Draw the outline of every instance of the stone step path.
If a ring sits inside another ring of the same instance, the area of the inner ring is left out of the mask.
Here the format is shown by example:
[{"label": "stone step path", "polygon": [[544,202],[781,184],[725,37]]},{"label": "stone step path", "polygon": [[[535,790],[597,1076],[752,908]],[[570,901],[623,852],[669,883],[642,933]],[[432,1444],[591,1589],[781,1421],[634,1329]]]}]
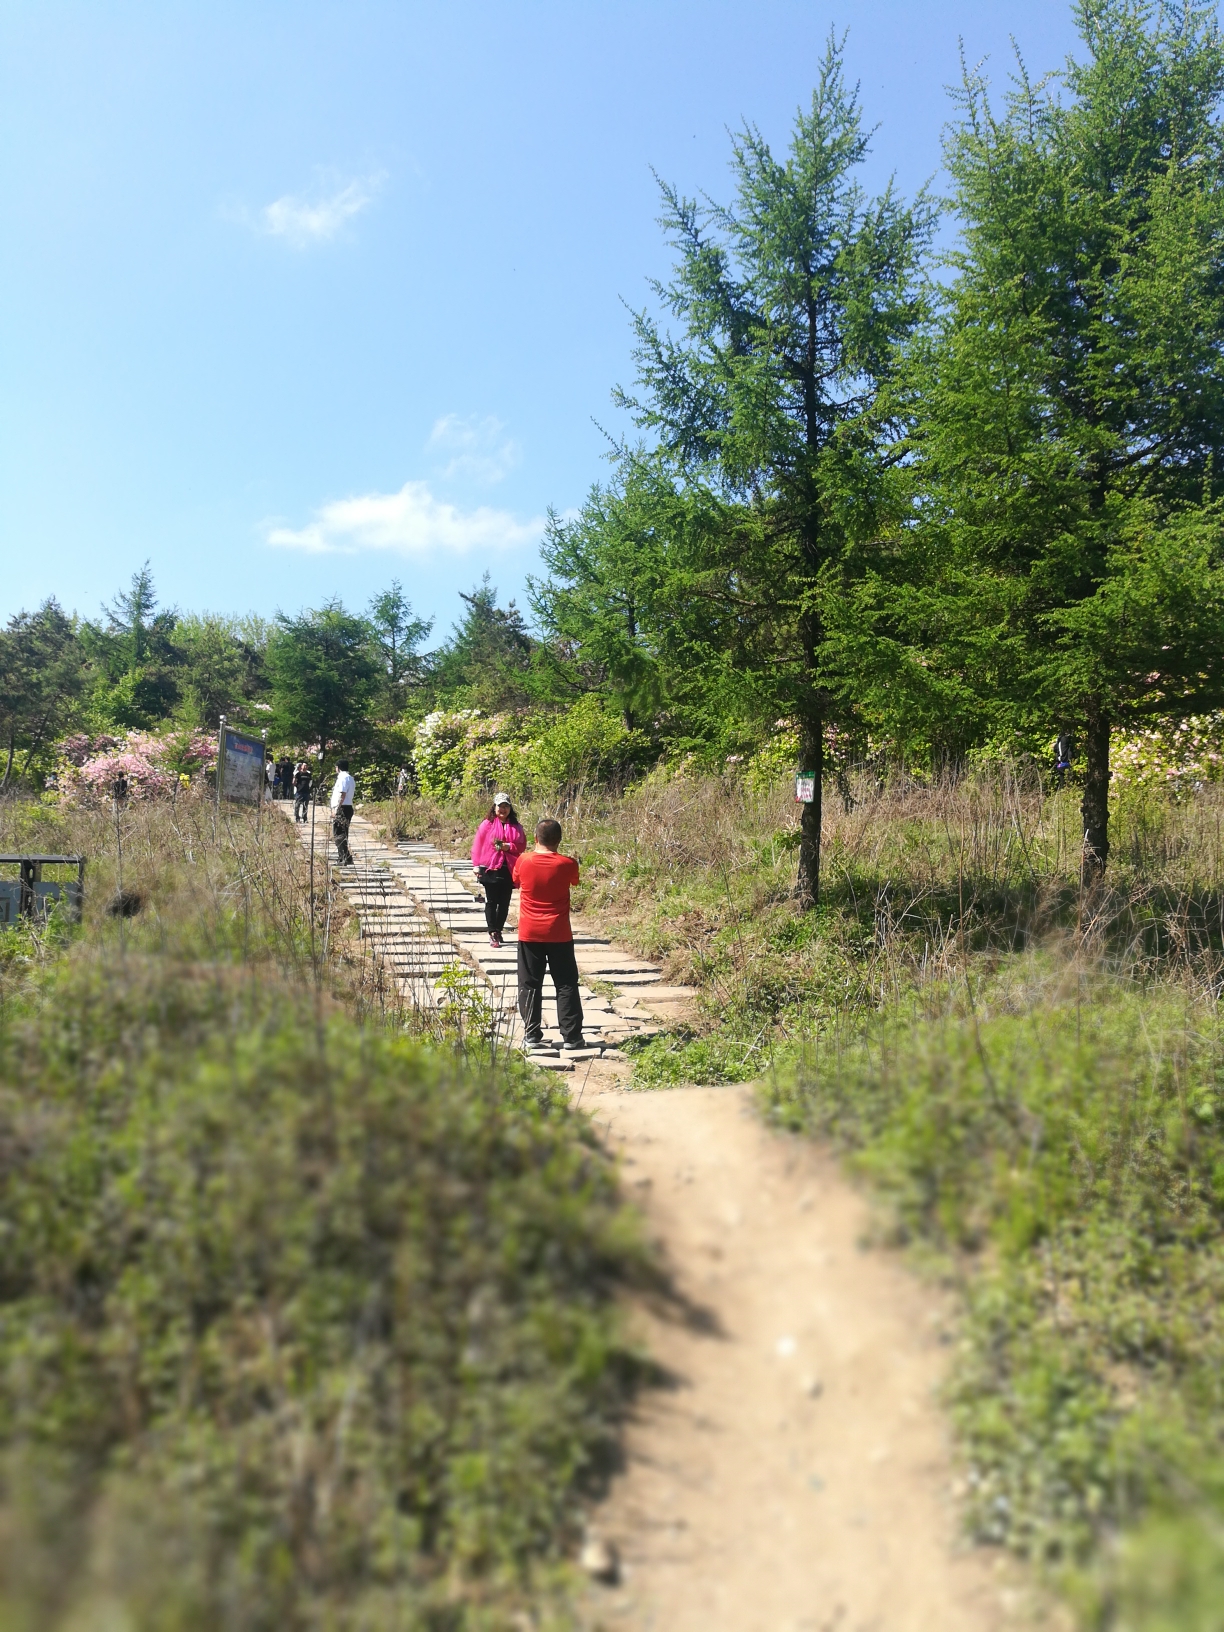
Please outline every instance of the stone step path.
[{"label": "stone step path", "polygon": [[[364,815],[354,814],[349,841],[355,865],[341,868],[331,839],[329,815],[321,806],[315,816],[315,850],[358,915],[362,933],[392,982],[415,1008],[434,1011],[476,993],[492,1006],[500,1039],[509,1047],[520,1043],[523,1029],[517,1011],[517,897],[500,948],[490,947],[480,885],[468,860],[449,855],[426,841],[384,842]],[[587,1051],[560,1055],[555,993],[546,981],[543,1007],[544,1047],[531,1053],[534,1062],[552,1070],[573,1070],[575,1063],[597,1058],[620,1059],[619,1045],[629,1038],[657,1035],[662,1022],[678,1018],[695,991],[664,982],[659,967],[613,944],[576,915],[573,921]],[[303,844],[310,846],[310,823],[296,825]],[[275,805],[292,821],[292,805],[284,800]]]}]

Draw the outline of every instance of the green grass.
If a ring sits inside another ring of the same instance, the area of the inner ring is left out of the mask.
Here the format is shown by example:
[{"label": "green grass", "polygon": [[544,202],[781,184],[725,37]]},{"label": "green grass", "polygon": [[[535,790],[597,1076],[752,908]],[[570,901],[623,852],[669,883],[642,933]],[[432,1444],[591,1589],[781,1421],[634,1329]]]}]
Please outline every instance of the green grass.
[{"label": "green grass", "polygon": [[[102,856],[85,925],[72,944],[16,947],[0,1019],[0,1626],[17,1632],[112,1625],[152,1632],[329,1628],[505,1629],[530,1604],[540,1626],[566,1624],[567,1558],[615,1454],[619,1420],[641,1367],[621,1334],[617,1289],[654,1273],[608,1162],[556,1087],[518,1061],[493,1072],[353,1013],[343,969],[312,981],[291,850],[264,855],[243,828],[210,848],[207,826],[133,813],[124,879],[147,890],[147,908],[126,926],[106,917]],[[100,848],[106,836],[79,817],[74,835]]]},{"label": "green grass", "polygon": [[1224,1034],[1215,1007],[1174,991],[1144,991],[1035,962],[1009,969],[978,991],[976,1011],[924,1021],[887,1017],[842,1041],[829,1036],[809,1048],[764,1091],[776,1119],[827,1138],[848,1154],[882,1201],[890,1237],[935,1249],[966,1293],[964,1344],[949,1396],[969,1467],[969,1520],[975,1535],[1071,1570],[1090,1624],[1155,1629],[1171,1622],[1132,1568],[1136,1551],[1114,1554],[1115,1536],[1149,1523],[1174,1576],[1224,1571],[1219,1535],[1224,1498]]},{"label": "green grass", "polygon": [[569,815],[567,845],[584,861],[580,909],[700,993],[689,1021],[632,1050],[639,1086],[763,1079],[769,1113],[840,1148],[878,1200],[883,1238],[904,1244],[959,1287],[965,1315],[949,1399],[969,1476],[965,1518],[977,1538],[1014,1547],[1060,1579],[1086,1627],[1129,1632],[1224,1632],[1224,1043],[1217,1003],[1224,979],[1224,802],[1217,787],[1176,803],[1155,790],[1124,790],[1116,802],[1108,886],[1086,898],[1078,890],[1078,789],[1043,794],[1031,777],[998,770],[940,783],[854,781],[854,806],[826,806],[822,908],[802,914],[793,903],[796,807],[739,781],[658,773],[621,800],[586,796]]}]

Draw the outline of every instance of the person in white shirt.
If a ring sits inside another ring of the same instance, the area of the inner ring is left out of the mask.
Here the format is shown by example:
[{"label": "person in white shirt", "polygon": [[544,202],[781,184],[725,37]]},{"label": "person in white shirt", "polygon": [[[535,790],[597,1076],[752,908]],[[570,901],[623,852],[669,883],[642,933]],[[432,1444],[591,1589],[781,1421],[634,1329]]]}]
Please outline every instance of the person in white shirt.
[{"label": "person in white shirt", "polygon": [[348,761],[340,761],[337,767],[337,777],[331,794],[330,805],[333,817],[333,838],[336,845],[338,862],[344,866],[353,866],[353,858],[349,848],[348,835],[353,812],[353,800],[355,792],[355,780],[349,772]]}]

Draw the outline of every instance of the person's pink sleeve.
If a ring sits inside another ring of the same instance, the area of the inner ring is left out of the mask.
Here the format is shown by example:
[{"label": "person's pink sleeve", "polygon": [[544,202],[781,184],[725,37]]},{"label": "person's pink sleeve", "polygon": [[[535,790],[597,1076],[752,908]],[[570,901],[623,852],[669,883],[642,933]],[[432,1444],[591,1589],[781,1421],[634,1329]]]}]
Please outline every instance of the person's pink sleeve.
[{"label": "person's pink sleeve", "polygon": [[526,835],[524,830],[517,826],[512,829],[512,836],[510,841],[512,858],[516,858],[526,850]]},{"label": "person's pink sleeve", "polygon": [[471,849],[471,859],[474,866],[489,866],[491,858],[488,853],[488,846],[486,842],[489,824],[487,819],[481,823],[476,832]]}]

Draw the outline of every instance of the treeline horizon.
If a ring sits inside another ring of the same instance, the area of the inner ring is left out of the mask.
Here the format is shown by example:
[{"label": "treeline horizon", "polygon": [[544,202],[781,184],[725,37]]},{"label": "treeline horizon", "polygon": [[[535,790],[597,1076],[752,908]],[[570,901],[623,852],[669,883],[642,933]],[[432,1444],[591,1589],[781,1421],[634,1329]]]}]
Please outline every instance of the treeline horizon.
[{"label": "treeline horizon", "polygon": [[[396,584],[359,616],[338,603],[266,624],[132,611],[152,582],[139,574],[102,624],[71,626],[55,603],[11,621],[0,652],[5,674],[24,667],[70,711],[81,703],[53,681],[81,652],[94,679],[90,707],[137,723],[192,711],[207,724],[224,694],[274,705],[288,736],[308,718],[307,695],[328,677],[336,700],[311,727],[333,741],[438,707],[556,711],[595,693],[656,756],[679,750],[714,762],[760,745],[788,721],[817,794],[801,817],[799,896],[818,899],[822,777],[831,741],[842,757],[872,750],[927,768],[979,751],[1044,752],[1057,734],[1071,741],[1083,792],[1084,882],[1099,879],[1109,858],[1109,749],[1114,732],[1209,713],[1224,703],[1224,183],[1224,49],[1213,5],[1162,9],[1143,0],[1078,0],[1082,57],[1037,81],[1021,65],[998,106],[979,72],[967,70],[945,143],[950,198],[867,193],[858,178],[870,138],[835,35],[783,156],[750,124],[731,137],[733,202],[688,198],[661,182],[662,225],[676,256],[672,281],[653,285],[666,325],[646,310],[634,316],[636,384],[615,394],[640,429],[573,520],[551,515],[528,598],[535,625],[479,584],[450,637],[426,654],[431,625],[415,616]],[[37,738],[47,711],[6,681],[0,703],[10,742]],[[937,257],[934,232],[945,216],[959,225],[956,246]]]}]

